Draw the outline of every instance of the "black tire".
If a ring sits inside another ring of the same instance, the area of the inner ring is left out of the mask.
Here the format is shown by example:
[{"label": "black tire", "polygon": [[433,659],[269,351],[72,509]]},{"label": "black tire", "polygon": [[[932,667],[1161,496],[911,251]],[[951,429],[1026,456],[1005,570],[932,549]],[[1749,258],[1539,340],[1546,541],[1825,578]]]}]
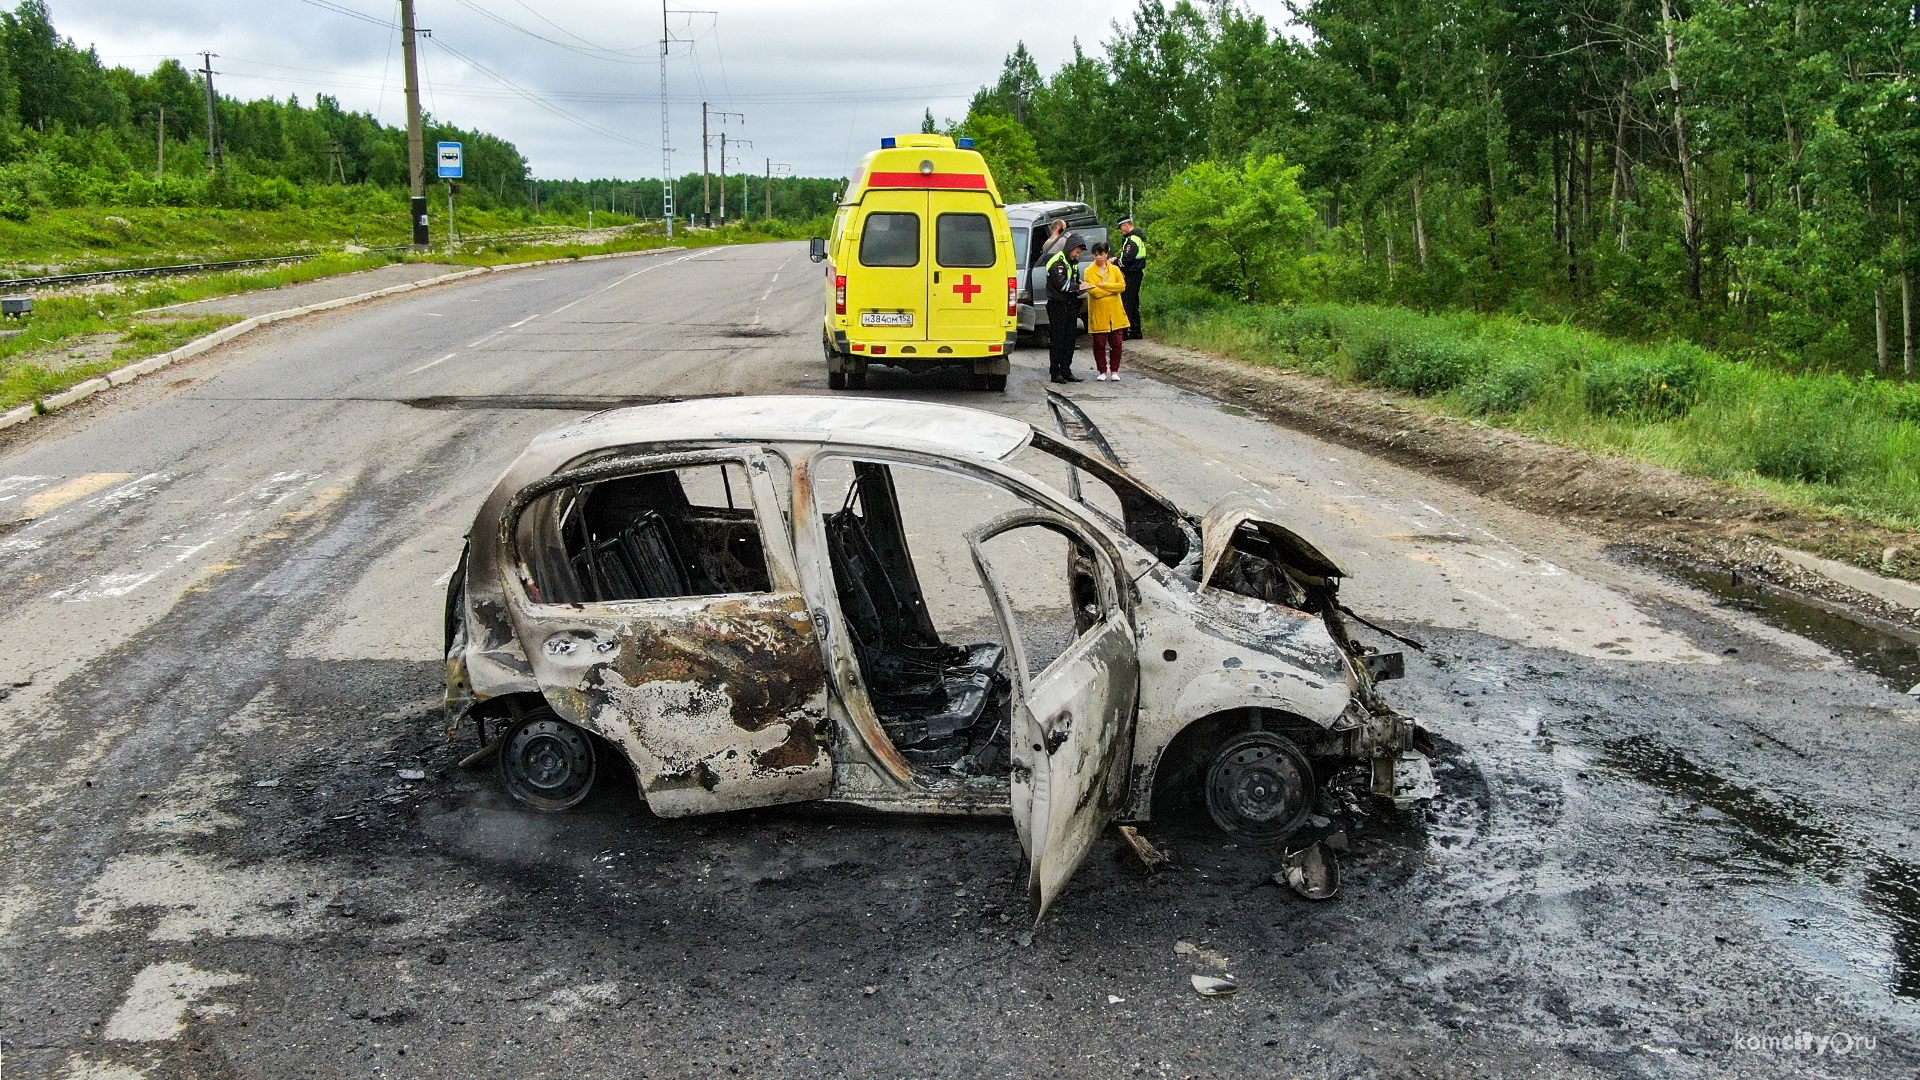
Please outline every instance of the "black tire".
[{"label": "black tire", "polygon": [[968,390],[982,392],[988,389],[988,375],[978,372],[968,372]]},{"label": "black tire", "polygon": [[985,384],[984,389],[989,392],[1004,392],[1006,389],[1008,376],[1004,374],[990,374],[985,377]]},{"label": "black tire", "polygon": [[1294,742],[1274,732],[1256,731],[1235,735],[1219,745],[1206,772],[1205,799],[1208,811],[1218,827],[1237,839],[1260,844],[1278,843],[1298,829],[1313,810],[1317,797],[1317,785],[1310,763]]},{"label": "black tire", "polygon": [[846,388],[852,390],[865,390],[867,382],[867,375],[865,371],[846,373]]},{"label": "black tire", "polygon": [[560,718],[550,707],[541,706],[510,721],[498,751],[499,775],[509,794],[521,804],[547,813],[571,809],[585,799],[593,787],[597,765],[593,740],[586,732]]},{"label": "black tire", "polygon": [[843,390],[847,389],[847,376],[845,372],[839,371],[830,371],[828,374],[828,385],[830,390]]}]

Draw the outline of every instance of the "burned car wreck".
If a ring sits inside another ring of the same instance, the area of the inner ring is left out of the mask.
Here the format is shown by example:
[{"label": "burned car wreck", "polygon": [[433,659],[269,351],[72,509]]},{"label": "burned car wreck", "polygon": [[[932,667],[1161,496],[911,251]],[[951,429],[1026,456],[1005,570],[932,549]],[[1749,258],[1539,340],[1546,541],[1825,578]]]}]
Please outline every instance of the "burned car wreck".
[{"label": "burned car wreck", "polygon": [[446,613],[447,719],[496,749],[505,788],[526,806],[557,811],[578,804],[614,753],[626,759],[653,814],[679,816],[810,800],[916,813],[1011,814],[1028,857],[1030,896],[1043,912],[1110,821],[1143,821],[1174,787],[1202,800],[1219,827],[1244,840],[1281,841],[1306,819],[1327,776],[1366,765],[1372,794],[1403,804],[1434,793],[1421,729],[1381,700],[1374,679],[1399,674],[1398,658],[1354,642],[1337,595],[1342,565],[1256,503],[1229,499],[1198,520],[1128,475],[1093,422],[1068,398],[1051,396],[1056,431],[1002,415],[930,403],[803,397],[707,399],[602,412],[538,436],[481,505],[449,589]]}]

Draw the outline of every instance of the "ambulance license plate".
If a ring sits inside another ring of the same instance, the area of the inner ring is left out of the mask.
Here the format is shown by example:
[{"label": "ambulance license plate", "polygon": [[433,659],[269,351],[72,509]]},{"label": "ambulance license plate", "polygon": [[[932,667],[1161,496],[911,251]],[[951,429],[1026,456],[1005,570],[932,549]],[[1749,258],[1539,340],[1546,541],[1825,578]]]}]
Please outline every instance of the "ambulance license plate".
[{"label": "ambulance license plate", "polygon": [[910,312],[866,312],[861,314],[861,325],[866,327],[887,326],[910,327],[914,325],[914,314]]}]

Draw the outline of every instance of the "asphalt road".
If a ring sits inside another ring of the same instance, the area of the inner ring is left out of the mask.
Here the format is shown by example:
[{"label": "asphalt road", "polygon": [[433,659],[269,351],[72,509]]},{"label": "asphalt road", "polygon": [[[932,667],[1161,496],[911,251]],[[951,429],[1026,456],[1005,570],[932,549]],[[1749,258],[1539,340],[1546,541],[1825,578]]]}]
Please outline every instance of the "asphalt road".
[{"label": "asphalt road", "polygon": [[[802,245],[780,243],[501,274],[282,325],[32,426],[0,449],[0,1018],[0,1074],[8,1077],[583,1076],[1912,1076],[1920,1067],[1919,709],[1899,690],[1750,611],[1636,565],[1589,536],[1147,380],[1082,384],[1075,393],[1143,477],[1194,510],[1233,490],[1264,491],[1350,559],[1349,603],[1428,643],[1389,695],[1442,737],[1442,799],[1401,818],[1335,807],[1354,840],[1342,896],[1316,906],[1268,883],[1275,857],[1179,819],[1148,826],[1177,864],[1149,879],[1103,843],[1043,924],[1030,932],[1008,823],[875,817],[801,808],[663,822],[615,783],[568,816],[519,813],[485,773],[462,772],[438,718],[440,593],[477,500],[533,434],[583,407],[656,395],[826,392],[814,326],[821,282]],[[876,374],[869,394],[977,404],[1040,420],[1043,356],[1023,353],[1007,395],[971,395],[957,377]],[[1237,996],[1200,999],[1190,974],[1234,974]]]}]

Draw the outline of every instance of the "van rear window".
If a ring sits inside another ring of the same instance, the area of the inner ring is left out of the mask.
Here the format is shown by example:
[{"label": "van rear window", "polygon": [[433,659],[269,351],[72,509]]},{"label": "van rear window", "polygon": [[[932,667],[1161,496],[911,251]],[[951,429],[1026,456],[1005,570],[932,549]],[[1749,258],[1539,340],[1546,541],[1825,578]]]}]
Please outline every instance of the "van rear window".
[{"label": "van rear window", "polygon": [[937,218],[936,239],[936,261],[941,267],[960,268],[993,267],[998,261],[991,220],[988,215],[973,213],[943,213]]},{"label": "van rear window", "polygon": [[863,225],[860,246],[860,263],[869,267],[913,267],[920,263],[920,223],[918,214],[908,212],[876,212],[868,215]]}]

